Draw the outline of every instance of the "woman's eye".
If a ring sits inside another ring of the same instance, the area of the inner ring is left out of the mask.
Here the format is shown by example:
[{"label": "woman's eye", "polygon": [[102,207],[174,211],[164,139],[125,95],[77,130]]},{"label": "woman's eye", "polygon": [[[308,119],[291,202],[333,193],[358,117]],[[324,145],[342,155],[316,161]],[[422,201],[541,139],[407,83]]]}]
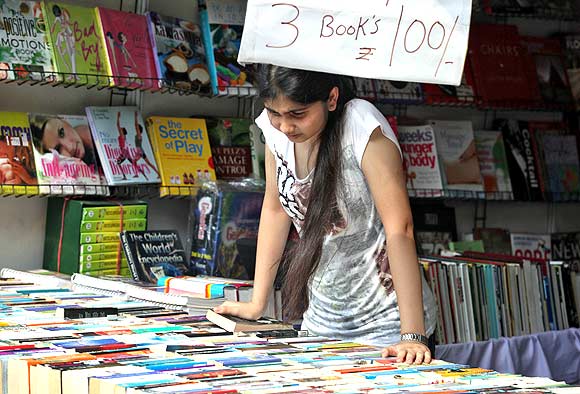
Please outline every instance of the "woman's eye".
[{"label": "woman's eye", "polygon": [[58,134],[59,138],[64,138],[65,134],[64,127],[63,129],[62,127],[58,129]]},{"label": "woman's eye", "polygon": [[290,114],[294,117],[299,118],[304,116],[305,114],[305,112],[301,112],[295,113],[297,112],[293,112]]}]

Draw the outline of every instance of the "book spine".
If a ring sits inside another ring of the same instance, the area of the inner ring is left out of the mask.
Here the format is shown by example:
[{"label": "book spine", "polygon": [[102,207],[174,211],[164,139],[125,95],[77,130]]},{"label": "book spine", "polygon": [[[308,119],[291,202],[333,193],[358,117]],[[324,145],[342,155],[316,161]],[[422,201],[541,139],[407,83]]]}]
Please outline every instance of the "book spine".
[{"label": "book spine", "polygon": [[127,259],[127,263],[131,274],[134,280],[140,280],[139,275],[133,253],[132,252],[128,240],[127,235],[124,231],[119,234],[122,246],[123,246],[124,253]]},{"label": "book spine", "polygon": [[211,31],[207,7],[206,0],[198,0],[198,7],[200,22],[200,26],[202,33],[202,38],[206,55],[207,62],[213,94],[218,95],[218,88],[217,71],[211,36]]},{"label": "book spine", "polygon": [[[104,48],[103,52],[105,56],[105,61],[103,62],[105,66],[108,78],[108,83],[106,84],[110,87],[114,87],[117,83],[113,77],[113,70],[110,57],[109,48],[107,45],[101,15],[100,7],[94,7],[94,14],[95,22],[97,26],[97,30],[100,32],[99,37],[100,40],[99,45]],[[112,48],[110,50],[116,50]]]},{"label": "book spine", "polygon": [[119,242],[119,232],[80,232],[80,244],[89,244],[110,243],[115,243]]},{"label": "book spine", "polygon": [[119,220],[122,209],[124,219],[133,219],[146,218],[147,212],[147,204],[137,205],[110,206],[83,207],[82,214],[82,220],[101,220],[114,219]]},{"label": "book spine", "polygon": [[97,253],[116,252],[119,246],[119,242],[112,242],[108,243],[98,243],[80,244],[80,251],[81,255],[88,255],[93,253]]},{"label": "book spine", "polygon": [[[153,58],[154,58],[155,71],[157,76],[160,80],[163,79],[159,58],[157,55],[158,52],[157,47],[157,43],[155,37],[155,25],[151,16],[153,12],[147,12],[146,14],[149,39],[151,44]],[[161,87],[164,82],[160,81],[158,83],[158,87]],[[159,163],[159,160],[156,161]]]},{"label": "book spine", "polygon": [[117,220],[81,221],[80,227],[82,232],[109,232],[125,230],[129,230],[142,231],[146,229],[146,225],[147,223],[146,219],[129,219],[124,221]]}]

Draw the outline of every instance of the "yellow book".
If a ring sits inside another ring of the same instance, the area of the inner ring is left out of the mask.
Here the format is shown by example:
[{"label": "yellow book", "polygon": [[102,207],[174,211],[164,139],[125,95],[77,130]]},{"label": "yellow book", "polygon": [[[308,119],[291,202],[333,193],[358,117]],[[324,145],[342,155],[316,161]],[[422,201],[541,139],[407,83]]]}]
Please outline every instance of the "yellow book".
[{"label": "yellow book", "polygon": [[0,178],[1,190],[3,194],[38,194],[37,178],[32,141],[33,135],[28,118],[28,114],[21,112],[0,112]]},{"label": "yellow book", "polygon": [[155,116],[147,119],[146,123],[149,136],[160,171],[162,184],[160,190],[161,196],[172,195],[188,195],[192,193],[191,187],[196,187],[206,180],[216,181],[215,173],[205,119],[159,117]]}]

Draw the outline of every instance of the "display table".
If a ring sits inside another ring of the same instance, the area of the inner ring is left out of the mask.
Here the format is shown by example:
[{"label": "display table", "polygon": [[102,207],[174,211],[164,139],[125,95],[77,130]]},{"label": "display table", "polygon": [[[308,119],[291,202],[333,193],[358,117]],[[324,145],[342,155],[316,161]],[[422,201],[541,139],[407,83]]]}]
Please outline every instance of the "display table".
[{"label": "display table", "polygon": [[521,374],[527,376],[537,376],[548,377],[557,381],[564,381],[570,384],[580,384],[580,329],[573,328],[564,330],[547,332],[524,336],[494,339],[487,341],[442,345],[436,346],[436,358],[452,362],[492,369],[501,372]]}]

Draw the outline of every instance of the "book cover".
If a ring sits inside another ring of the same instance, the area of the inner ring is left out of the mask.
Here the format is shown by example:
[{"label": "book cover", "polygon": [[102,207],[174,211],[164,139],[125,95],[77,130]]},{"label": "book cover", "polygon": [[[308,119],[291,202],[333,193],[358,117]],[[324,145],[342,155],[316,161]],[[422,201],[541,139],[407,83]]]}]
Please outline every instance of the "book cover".
[{"label": "book cover", "polygon": [[496,193],[500,194],[499,199],[513,199],[513,195],[508,166],[507,158],[502,133],[499,131],[491,131],[475,130],[474,134],[478,160],[479,162],[481,175],[483,179],[484,191],[491,194]]},{"label": "book cover", "polygon": [[419,103],[423,101],[423,94],[421,84],[413,82],[379,80],[373,80],[375,94],[377,101],[388,103]]},{"label": "book cover", "polygon": [[197,274],[240,279],[253,279],[255,267],[255,259],[257,235],[263,198],[263,192],[257,191],[250,191],[234,188],[228,188],[224,186],[219,190],[213,190],[209,188],[201,188],[192,204],[190,221],[191,225],[191,258]]},{"label": "book cover", "polygon": [[252,165],[252,176],[257,179],[265,180],[265,148],[266,143],[265,138],[260,128],[254,123],[252,123],[249,128],[250,134],[251,153]]},{"label": "book cover", "polygon": [[508,255],[511,254],[511,243],[509,230],[501,228],[474,228],[473,238],[476,240],[483,240],[484,248],[487,253]]},{"label": "book cover", "polygon": [[447,207],[442,204],[417,204],[412,206],[413,221],[418,253],[426,255],[439,255],[442,250],[448,249],[448,243],[457,239],[457,235],[455,216],[455,209],[451,207]]},{"label": "book cover", "polygon": [[250,137],[250,128],[253,122],[249,119],[233,118],[209,118],[206,120],[216,175],[217,179],[236,179],[250,177],[252,174],[252,157]]},{"label": "book cover", "polygon": [[403,153],[403,165],[407,175],[407,188],[410,195],[423,196],[443,196],[443,186],[435,137],[433,129],[430,125],[414,126],[402,126],[398,125],[398,137],[401,149]]},{"label": "book cover", "polygon": [[566,70],[572,93],[576,109],[576,110],[580,110],[580,35],[571,35],[564,35],[562,45],[563,47]]},{"label": "book cover", "polygon": [[136,107],[86,107],[90,127],[106,178],[109,185],[118,185],[140,183],[160,183],[160,177],[156,162],[142,118]]},{"label": "book cover", "polygon": [[255,73],[251,65],[242,66],[237,61],[245,19],[247,1],[241,0],[198,0],[198,6],[203,39],[212,87],[213,94],[248,95],[255,95],[257,91],[254,85]]},{"label": "book cover", "polygon": [[437,152],[442,168],[444,187],[452,193],[455,191],[471,191],[476,192],[478,196],[483,194],[483,181],[481,175],[475,144],[475,140],[471,121],[450,121],[432,120],[430,123],[435,133]]},{"label": "book cover", "polygon": [[147,119],[147,128],[152,143],[155,148],[155,155],[160,168],[162,186],[160,190],[161,195],[177,195],[181,194],[190,195],[189,186],[197,186],[206,179],[212,181],[216,179],[213,161],[205,119],[160,117],[154,116]]},{"label": "book cover", "polygon": [[527,258],[544,259],[548,260],[551,259],[552,248],[551,243],[551,236],[548,234],[515,233],[514,233],[510,234],[512,254],[518,257]]},{"label": "book cover", "polygon": [[[208,320],[229,332],[253,332],[258,331],[281,330],[287,330],[292,329],[292,326],[270,318],[262,318],[255,320],[248,320],[233,316],[220,314],[217,313],[212,310],[207,310],[206,317]],[[223,364],[227,366],[227,363]]]},{"label": "book cover", "polygon": [[95,9],[65,3],[48,1],[43,3],[43,13],[48,27],[47,31],[52,51],[54,68],[60,73],[64,74],[61,78],[66,82],[82,84],[107,86],[110,82],[108,77],[109,71],[107,67],[106,52],[104,45],[104,40],[99,28]]},{"label": "book cover", "polygon": [[106,194],[106,187],[102,185],[101,174],[98,163],[97,155],[86,116],[64,115],[54,115],[29,113],[29,118],[33,139],[34,153],[38,179],[41,193],[49,193],[53,191],[57,193],[72,194]]},{"label": "book cover", "polygon": [[471,65],[478,97],[484,105],[495,106],[510,106],[516,102],[537,101],[539,92],[536,78],[530,79],[530,69],[531,59],[521,44],[517,26],[504,24],[475,24],[470,27],[470,33],[468,53],[469,61]]},{"label": "book cover", "polygon": [[32,141],[32,135],[27,114],[18,112],[0,112],[0,179],[1,189],[4,193],[27,194],[38,194],[38,189],[36,186],[38,183],[34,158],[34,151]]},{"label": "book cover", "polygon": [[571,104],[573,100],[569,81],[566,73],[562,49],[559,40],[541,37],[522,36],[521,41],[532,59],[532,62],[535,68],[541,99],[548,104]]},{"label": "book cover", "polygon": [[53,71],[51,51],[45,32],[44,17],[40,1],[4,1],[0,7],[0,55],[0,80],[27,79],[41,80],[53,78]]},{"label": "book cover", "polygon": [[539,167],[536,159],[534,153],[532,138],[529,126],[529,122],[503,119],[497,119],[494,123],[494,128],[502,131],[502,133],[505,145],[510,179],[515,200],[539,201],[543,199],[542,188],[541,189]]},{"label": "book cover", "polygon": [[434,84],[422,84],[422,88],[425,99],[425,103],[433,105],[441,104],[452,105],[463,105],[475,102],[475,86],[469,61],[466,57],[461,83],[459,86]]},{"label": "book cover", "polygon": [[165,16],[155,12],[148,12],[147,16],[150,27],[149,31],[154,52],[156,56],[155,60],[158,78],[162,79],[164,84],[185,90],[189,90],[204,93],[209,93],[211,88],[209,71],[207,65],[206,54],[199,25],[191,21],[173,17]]},{"label": "book cover", "polygon": [[113,76],[113,84],[120,87],[154,89],[158,87],[157,73],[152,45],[149,35],[147,16],[107,8],[97,7],[97,14],[101,36],[104,40],[104,46],[106,50],[108,66]]},{"label": "book cover", "polygon": [[169,276],[171,277],[187,275],[192,273],[187,259],[178,233],[174,230],[151,230],[147,231],[123,231],[120,235],[123,248],[128,261],[129,267],[133,276],[133,279],[151,283],[157,283],[158,279]]}]

